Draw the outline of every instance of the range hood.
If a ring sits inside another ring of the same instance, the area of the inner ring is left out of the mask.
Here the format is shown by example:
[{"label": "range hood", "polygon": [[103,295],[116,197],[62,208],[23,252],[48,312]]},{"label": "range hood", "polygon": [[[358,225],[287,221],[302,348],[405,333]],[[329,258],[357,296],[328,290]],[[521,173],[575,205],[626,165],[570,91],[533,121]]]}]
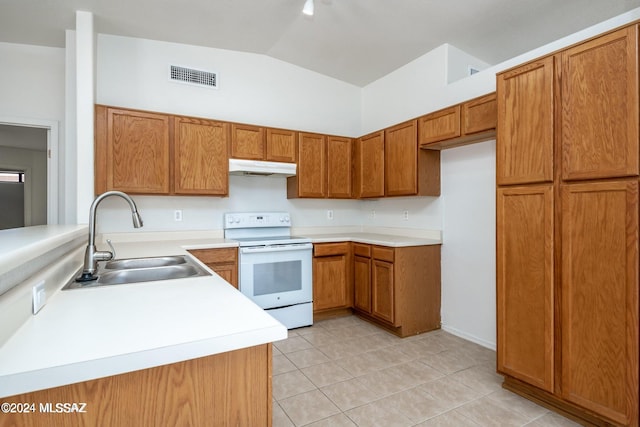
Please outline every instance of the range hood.
[{"label": "range hood", "polygon": [[229,174],[232,175],[255,176],[283,176],[287,177],[296,175],[296,163],[275,162],[251,160],[239,159],[229,159]]}]

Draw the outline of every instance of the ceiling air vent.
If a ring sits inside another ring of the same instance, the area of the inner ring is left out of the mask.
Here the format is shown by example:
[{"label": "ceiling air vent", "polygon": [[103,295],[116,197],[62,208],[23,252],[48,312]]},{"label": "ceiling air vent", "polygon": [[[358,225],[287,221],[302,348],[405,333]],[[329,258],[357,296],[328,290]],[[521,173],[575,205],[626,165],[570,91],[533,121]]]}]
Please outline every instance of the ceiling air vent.
[{"label": "ceiling air vent", "polygon": [[176,82],[202,86],[210,88],[217,88],[218,82],[217,75],[216,73],[172,65],[170,67],[170,80]]}]

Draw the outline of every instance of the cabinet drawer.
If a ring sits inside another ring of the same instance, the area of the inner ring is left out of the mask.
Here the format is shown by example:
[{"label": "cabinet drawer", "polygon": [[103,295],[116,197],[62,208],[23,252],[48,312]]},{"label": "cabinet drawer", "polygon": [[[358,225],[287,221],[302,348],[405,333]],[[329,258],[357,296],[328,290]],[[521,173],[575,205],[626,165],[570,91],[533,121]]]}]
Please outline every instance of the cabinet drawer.
[{"label": "cabinet drawer", "polygon": [[394,261],[394,249],[392,248],[382,247],[378,246],[374,246],[373,249],[373,257],[374,259],[392,262]]},{"label": "cabinet drawer", "polygon": [[337,255],[347,254],[349,251],[349,242],[342,242],[340,243],[332,243],[314,244],[314,256],[317,257]]},{"label": "cabinet drawer", "polygon": [[189,250],[189,252],[205,264],[216,263],[236,262],[237,256],[237,248],[232,248],[205,249],[193,250]]},{"label": "cabinet drawer", "polygon": [[371,257],[371,247],[370,245],[355,243],[353,245],[354,255],[356,255],[366,257]]}]

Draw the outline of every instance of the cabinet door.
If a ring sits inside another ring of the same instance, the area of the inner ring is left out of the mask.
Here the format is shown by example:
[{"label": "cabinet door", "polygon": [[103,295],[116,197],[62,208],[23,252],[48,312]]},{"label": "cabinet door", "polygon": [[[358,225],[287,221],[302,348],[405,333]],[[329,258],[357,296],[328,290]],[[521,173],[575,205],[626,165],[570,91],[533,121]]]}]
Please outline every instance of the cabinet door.
[{"label": "cabinet door", "polygon": [[638,181],[625,181],[567,185],[562,188],[562,284],[561,289],[562,311],[562,393],[564,398],[624,425],[638,420],[638,252]]},{"label": "cabinet door", "polygon": [[384,148],[385,144],[384,137],[384,131],[380,131],[360,138],[356,141],[356,190],[358,198],[379,197],[384,197],[385,178],[384,175]]},{"label": "cabinet door", "polygon": [[294,163],[296,162],[296,137],[297,133],[294,131],[279,129],[267,129],[266,140],[266,160],[270,161]]},{"label": "cabinet door", "polygon": [[372,295],[372,315],[395,325],[396,316],[395,309],[394,274],[394,267],[393,263],[376,259],[372,259],[371,291]]},{"label": "cabinet door", "polygon": [[231,124],[231,157],[235,158],[257,160],[263,160],[265,157],[265,133],[263,128],[256,126],[237,124]]},{"label": "cabinet door", "polygon": [[638,175],[639,132],[638,87],[637,26],[632,26],[569,49],[562,53],[562,125],[563,179],[567,180],[631,176]]},{"label": "cabinet door", "polygon": [[169,184],[170,168],[169,115],[142,112],[107,108],[106,161],[106,190],[118,190],[130,193],[147,194],[168,194],[170,190]]},{"label": "cabinet door", "polygon": [[298,151],[299,155],[297,175],[298,195],[300,197],[322,198],[326,196],[326,138],[324,135],[304,133],[299,133],[298,138]]},{"label": "cabinet door", "polygon": [[385,195],[390,196],[413,195],[417,194],[418,190],[417,161],[418,157],[417,130],[417,119],[389,128],[385,130]]},{"label": "cabinet door", "polygon": [[207,264],[211,269],[236,288],[238,288],[238,268],[237,264],[231,263],[219,263],[215,264]]},{"label": "cabinet door", "polygon": [[352,193],[353,148],[352,139],[333,136],[327,138],[327,195],[330,198],[352,198]]},{"label": "cabinet door", "polygon": [[459,137],[461,135],[460,118],[460,104],[452,107],[435,112],[419,118],[419,144],[422,145]]},{"label": "cabinet door", "polygon": [[357,309],[367,313],[371,313],[371,258],[356,255],[354,259],[354,307]]},{"label": "cabinet door", "polygon": [[348,253],[344,253],[337,255],[314,257],[313,262],[313,301],[314,311],[319,311],[329,309],[351,307],[349,271],[350,271],[348,263],[349,257]]},{"label": "cabinet door", "polygon": [[461,134],[466,135],[491,130],[496,128],[497,118],[497,109],[496,94],[495,93],[466,102],[462,105]]},{"label": "cabinet door", "polygon": [[498,370],[549,392],[554,392],[554,228],[553,188],[552,184],[528,187],[498,188],[497,193],[497,324],[498,337],[497,362]]},{"label": "cabinet door", "polygon": [[189,252],[199,260],[201,261],[218,274],[224,279],[238,289],[238,257],[236,248],[215,248],[213,249],[204,249],[190,250]]},{"label": "cabinet door", "polygon": [[498,121],[496,155],[496,180],[499,185],[548,182],[552,182],[554,178],[554,66],[555,57],[547,57],[498,75],[497,79]]},{"label": "cabinet door", "polygon": [[228,124],[224,123],[183,117],[174,117],[174,145],[175,179],[174,194],[228,195]]}]

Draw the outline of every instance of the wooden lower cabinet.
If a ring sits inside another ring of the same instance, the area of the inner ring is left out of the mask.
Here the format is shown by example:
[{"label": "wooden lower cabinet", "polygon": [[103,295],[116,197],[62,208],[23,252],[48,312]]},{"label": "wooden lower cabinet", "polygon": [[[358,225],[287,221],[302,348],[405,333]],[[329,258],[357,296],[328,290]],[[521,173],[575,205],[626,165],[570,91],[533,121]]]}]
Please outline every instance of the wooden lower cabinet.
[{"label": "wooden lower cabinet", "polygon": [[638,180],[634,179],[570,183],[497,188],[497,247],[498,371],[505,375],[504,387],[570,416],[587,425],[639,426],[639,366],[639,214]]},{"label": "wooden lower cabinet", "polygon": [[224,279],[238,289],[238,259],[237,248],[233,248],[225,248],[205,249],[189,250],[190,253],[205,264]]},{"label": "wooden lower cabinet", "polygon": [[440,245],[393,248],[354,243],[354,311],[361,316],[376,323],[402,337],[413,335],[440,328]]},{"label": "wooden lower cabinet", "polygon": [[353,303],[353,293],[351,245],[348,241],[347,242],[314,244],[313,271],[313,300],[314,314],[339,309],[349,309]]},{"label": "wooden lower cabinet", "polygon": [[497,304],[498,342],[497,363],[498,371],[534,385],[552,393],[554,389],[554,231],[553,185],[539,185],[537,186],[499,188],[497,194]]},{"label": "wooden lower cabinet", "polygon": [[353,243],[354,265],[354,309],[362,313],[371,314],[372,301],[371,300],[371,245],[358,243]]},{"label": "wooden lower cabinet", "polygon": [[638,214],[638,181],[631,180],[568,185],[562,187],[562,282],[561,286],[562,338],[562,398],[623,425],[638,425],[638,338]]},{"label": "wooden lower cabinet", "polygon": [[[0,416],[0,427],[37,427],[150,426],[272,426],[272,344],[261,345],[205,357],[98,379],[4,398],[3,402],[23,403],[34,402],[37,407],[35,413],[7,413]],[[39,406],[48,402],[59,403],[86,403],[85,413],[54,413],[38,412]]]}]

